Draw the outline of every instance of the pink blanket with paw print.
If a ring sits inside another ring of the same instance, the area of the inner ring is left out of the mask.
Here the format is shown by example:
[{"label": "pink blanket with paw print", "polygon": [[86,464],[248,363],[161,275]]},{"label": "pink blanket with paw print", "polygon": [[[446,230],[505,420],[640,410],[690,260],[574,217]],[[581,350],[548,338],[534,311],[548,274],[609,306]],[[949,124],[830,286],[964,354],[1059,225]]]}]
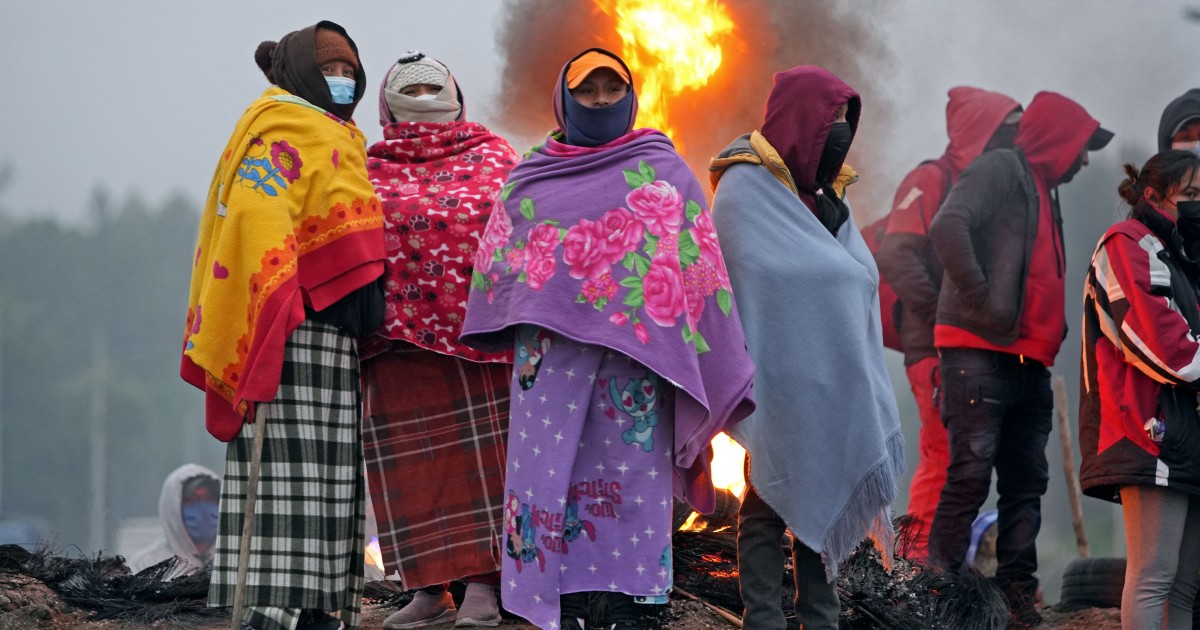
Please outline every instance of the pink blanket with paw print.
[{"label": "pink blanket with paw print", "polygon": [[508,142],[478,123],[455,121],[442,123],[420,122],[391,123],[383,128],[385,139],[368,148],[368,174],[383,205],[387,247],[386,284],[387,311],[383,328],[361,349],[365,359],[387,349],[390,340],[402,340],[435,352],[479,362],[511,362],[510,352],[484,353],[458,343],[477,243],[506,178],[518,159]]}]

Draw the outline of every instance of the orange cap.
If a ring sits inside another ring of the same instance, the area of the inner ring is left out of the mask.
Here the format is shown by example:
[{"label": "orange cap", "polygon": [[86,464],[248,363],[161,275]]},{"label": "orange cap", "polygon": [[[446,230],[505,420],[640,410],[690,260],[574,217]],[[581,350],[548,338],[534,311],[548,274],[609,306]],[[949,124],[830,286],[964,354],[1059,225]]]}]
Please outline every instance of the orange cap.
[{"label": "orange cap", "polygon": [[589,51],[572,62],[567,70],[566,76],[568,89],[573,89],[583,82],[590,73],[601,68],[609,68],[613,70],[627,83],[631,83],[629,74],[618,60],[608,55],[595,51]]}]

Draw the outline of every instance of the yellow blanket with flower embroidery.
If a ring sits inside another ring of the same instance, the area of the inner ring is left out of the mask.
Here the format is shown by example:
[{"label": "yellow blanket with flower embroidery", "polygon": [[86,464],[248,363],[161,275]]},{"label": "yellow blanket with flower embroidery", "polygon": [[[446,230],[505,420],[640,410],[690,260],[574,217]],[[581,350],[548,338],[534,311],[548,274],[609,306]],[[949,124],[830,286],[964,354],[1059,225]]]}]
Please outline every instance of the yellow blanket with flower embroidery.
[{"label": "yellow blanket with flower embroidery", "polygon": [[206,391],[206,422],[209,432],[222,441],[232,440],[253,415],[252,404],[276,398],[287,337],[305,318],[305,304],[319,311],[382,274],[385,254],[381,208],[366,172],[365,138],[352,122],[345,122],[275,86],[246,108],[219,160],[201,218],[192,270],[181,371],[184,380]]}]

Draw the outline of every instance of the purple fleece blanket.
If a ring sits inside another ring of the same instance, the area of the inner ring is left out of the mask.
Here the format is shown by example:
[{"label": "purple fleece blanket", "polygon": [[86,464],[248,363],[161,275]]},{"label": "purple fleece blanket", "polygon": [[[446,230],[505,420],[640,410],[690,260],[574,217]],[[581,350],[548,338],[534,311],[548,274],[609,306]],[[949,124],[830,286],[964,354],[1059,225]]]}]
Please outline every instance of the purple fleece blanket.
[{"label": "purple fleece blanket", "polygon": [[710,473],[709,443],[714,435],[746,417],[754,408],[751,392],[753,370],[717,237],[700,184],[664,134],[643,128],[597,148],[567,146],[551,138],[531,151],[511,173],[502,193],[503,206],[494,210],[478,247],[462,342],[497,352],[513,347],[514,325],[531,324],[585,344],[607,347],[633,359],[676,386],[673,457],[675,492],[699,511],[710,512],[715,505]]},{"label": "purple fleece blanket", "polygon": [[711,511],[714,499],[710,470],[710,438],[750,413],[753,372],[721,252],[698,182],[662,133],[640,129],[602,147],[583,149],[547,140],[513,170],[480,241],[461,341],[485,349],[515,349],[505,488],[503,584],[505,607],[545,629],[558,627],[560,594],[585,591],[616,591],[656,601],[671,589],[671,489],[701,511]]}]

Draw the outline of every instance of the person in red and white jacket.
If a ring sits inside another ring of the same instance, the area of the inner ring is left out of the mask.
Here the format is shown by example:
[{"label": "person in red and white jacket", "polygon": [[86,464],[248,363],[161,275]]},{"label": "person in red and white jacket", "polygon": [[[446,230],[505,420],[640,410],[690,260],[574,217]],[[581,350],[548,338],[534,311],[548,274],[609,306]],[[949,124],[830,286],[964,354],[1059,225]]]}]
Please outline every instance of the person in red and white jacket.
[{"label": "person in red and white jacket", "polygon": [[1132,164],[1124,166],[1129,176],[1118,189],[1132,208],[1129,218],[1112,226],[1101,239],[1093,255],[1085,286],[1079,431],[1082,490],[1091,496],[1123,504],[1128,556],[1121,610],[1123,628],[1192,628],[1193,602],[1200,583],[1200,417],[1197,413],[1197,384],[1200,380],[1200,303],[1198,296],[1200,240],[1195,234],[1200,215],[1200,156],[1191,151],[1173,150],[1154,155],[1139,172]]}]

